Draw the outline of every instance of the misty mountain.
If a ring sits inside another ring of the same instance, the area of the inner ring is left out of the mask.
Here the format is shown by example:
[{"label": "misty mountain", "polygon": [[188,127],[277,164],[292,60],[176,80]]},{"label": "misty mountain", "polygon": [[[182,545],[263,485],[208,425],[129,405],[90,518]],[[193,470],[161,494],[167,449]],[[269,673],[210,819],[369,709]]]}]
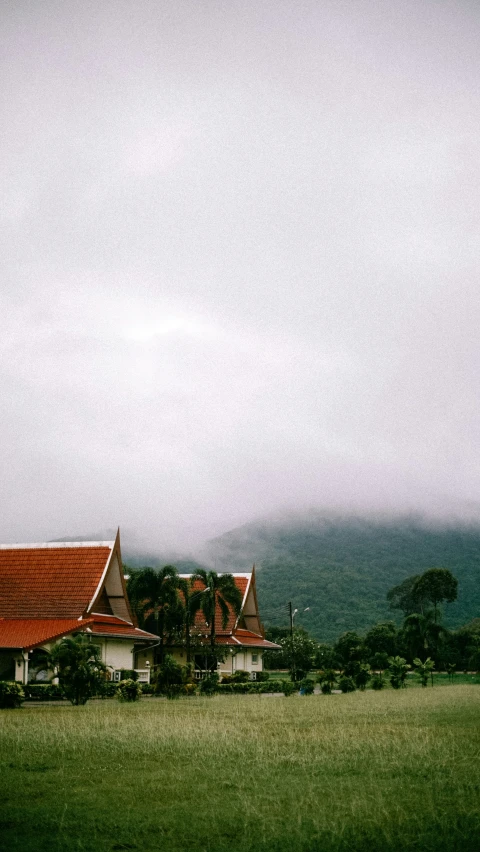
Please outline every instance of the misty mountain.
[{"label": "misty mountain", "polygon": [[129,550],[128,545],[122,549],[122,555],[125,566],[135,569],[150,567],[158,569],[167,565],[174,565],[180,574],[190,574],[195,572],[199,569],[209,568],[206,565],[193,559],[186,557],[180,557],[174,554],[161,555],[145,551],[139,551]]},{"label": "misty mountain", "polygon": [[304,627],[320,640],[333,640],[346,630],[363,631],[379,620],[401,620],[401,614],[390,610],[386,598],[387,591],[408,576],[421,573],[432,567],[447,567],[459,580],[458,600],[444,608],[444,624],[456,627],[480,615],[480,527],[453,522],[443,525],[418,518],[370,518],[329,516],[311,513],[250,523],[209,542],[208,558],[220,570],[249,570],[254,562],[258,570],[257,583],[260,609],[265,625],[287,625],[286,603],[290,600],[298,610],[295,623]]}]

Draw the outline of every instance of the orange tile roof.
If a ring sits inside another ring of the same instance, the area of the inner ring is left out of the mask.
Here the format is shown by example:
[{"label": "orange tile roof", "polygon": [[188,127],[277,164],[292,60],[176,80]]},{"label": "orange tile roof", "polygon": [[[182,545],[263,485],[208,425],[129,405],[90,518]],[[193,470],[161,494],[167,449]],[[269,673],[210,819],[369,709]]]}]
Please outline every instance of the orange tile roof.
[{"label": "orange tile roof", "polygon": [[218,644],[236,646],[244,646],[257,648],[261,648],[265,650],[278,650],[281,646],[267,640],[260,636],[249,631],[236,629],[231,636],[222,636],[218,637]]},{"label": "orange tile roof", "polygon": [[103,617],[93,616],[92,620],[88,627],[88,632],[91,631],[92,635],[99,635],[123,638],[130,638],[138,640],[143,640],[154,641],[160,638],[156,635],[135,627],[116,617]]},{"label": "orange tile roof", "polygon": [[65,635],[79,630],[80,625],[87,626],[90,620],[80,622],[76,619],[0,619],[0,648],[13,648],[28,649],[40,644],[57,639]]},{"label": "orange tile roof", "polygon": [[76,632],[85,632],[93,636],[99,635],[138,640],[154,641],[160,638],[155,635],[139,629],[117,618],[99,618],[94,617],[81,620],[75,619],[0,619],[0,648],[22,649],[27,650],[39,645],[59,639],[65,635]]},{"label": "orange tile roof", "polygon": [[103,544],[96,546],[52,546],[0,548],[0,617],[47,618],[77,618],[83,614],[95,593],[111,553],[111,547]]}]

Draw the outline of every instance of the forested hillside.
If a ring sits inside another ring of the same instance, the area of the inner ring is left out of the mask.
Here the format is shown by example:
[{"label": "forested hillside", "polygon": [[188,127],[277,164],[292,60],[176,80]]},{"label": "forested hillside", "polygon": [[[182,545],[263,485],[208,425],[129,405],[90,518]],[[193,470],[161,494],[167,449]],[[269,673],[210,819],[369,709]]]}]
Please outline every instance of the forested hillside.
[{"label": "forested hillside", "polygon": [[410,575],[419,574],[432,567],[447,567],[459,580],[458,600],[444,608],[444,624],[456,627],[480,615],[480,527],[432,524],[409,518],[377,521],[372,519],[327,517],[311,513],[307,516],[249,524],[210,542],[209,548],[210,558],[215,560],[218,570],[246,570],[255,562],[258,569],[257,580],[260,611],[266,625],[287,624],[286,603],[291,600],[297,609],[296,624],[304,627],[319,640],[333,640],[346,630],[364,630],[376,622],[387,619],[400,620],[399,614],[391,611],[386,600],[386,591]]}]

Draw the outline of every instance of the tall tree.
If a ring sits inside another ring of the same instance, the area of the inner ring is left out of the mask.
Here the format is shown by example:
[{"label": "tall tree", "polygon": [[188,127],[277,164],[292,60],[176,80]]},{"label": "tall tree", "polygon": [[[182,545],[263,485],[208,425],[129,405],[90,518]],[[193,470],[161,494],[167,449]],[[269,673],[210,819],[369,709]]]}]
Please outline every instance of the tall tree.
[{"label": "tall tree", "polygon": [[449,570],[444,568],[433,568],[428,570],[418,578],[413,588],[413,594],[424,598],[434,606],[435,624],[437,621],[437,612],[438,604],[444,601],[448,602],[452,602],[457,599],[458,581]]},{"label": "tall tree", "polygon": [[143,614],[144,626],[152,628],[159,637],[158,654],[158,662],[163,663],[165,641],[167,636],[175,626],[178,620],[178,573],[174,566],[168,565],[157,571],[148,567],[135,572],[128,583],[127,590],[136,610],[140,610]]},{"label": "tall tree", "polygon": [[318,646],[316,642],[307,635],[306,631],[298,631],[294,630],[293,635],[280,640],[292,681],[302,680],[312,668],[315,655]]},{"label": "tall tree", "polygon": [[378,654],[386,654],[393,657],[397,651],[397,630],[396,626],[392,621],[375,624],[366,634],[364,640],[364,644],[368,654],[369,660]]},{"label": "tall tree", "polygon": [[232,574],[218,574],[214,571],[207,571],[200,569],[193,575],[192,579],[203,584],[204,592],[200,597],[200,608],[209,627],[210,635],[210,644],[212,652],[215,652],[216,632],[216,618],[217,606],[220,613],[222,628],[226,628],[232,610],[236,617],[240,613],[242,602],[242,597]]},{"label": "tall tree", "polygon": [[363,640],[356,631],[348,631],[341,635],[335,644],[334,649],[336,655],[343,666],[352,661],[360,661],[364,659],[365,651]]},{"label": "tall tree", "polygon": [[405,579],[401,583],[389,590],[386,597],[390,605],[390,609],[400,609],[407,616],[414,613],[423,613],[425,607],[428,603],[428,599],[416,585],[420,579],[420,575],[414,575]]}]

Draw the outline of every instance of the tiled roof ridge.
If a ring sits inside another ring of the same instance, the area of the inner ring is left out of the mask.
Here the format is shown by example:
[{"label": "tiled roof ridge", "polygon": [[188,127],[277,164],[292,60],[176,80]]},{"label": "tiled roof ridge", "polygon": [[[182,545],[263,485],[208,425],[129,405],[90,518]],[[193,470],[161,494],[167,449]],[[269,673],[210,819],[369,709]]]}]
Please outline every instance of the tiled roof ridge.
[{"label": "tiled roof ridge", "polygon": [[0,617],[0,621],[14,621],[33,622],[48,621],[55,622],[68,620],[74,621],[80,626],[90,623],[94,619],[89,615],[78,618],[75,616],[68,616],[62,615],[58,616],[54,615],[36,615],[32,616],[24,615],[8,615]]},{"label": "tiled roof ridge", "polygon": [[92,612],[85,616],[85,620],[93,620],[97,622],[114,623],[120,623],[129,626],[133,625],[133,622],[115,615],[106,613],[98,613]]},{"label": "tiled roof ridge", "polygon": [[69,542],[48,542],[26,543],[0,544],[0,550],[29,549],[69,548],[92,547],[107,547],[110,549],[114,548],[115,541],[87,541]]},{"label": "tiled roof ridge", "polygon": [[264,638],[261,633],[258,633],[254,631],[249,630],[245,628],[235,628],[232,633],[232,635],[238,634],[254,636],[260,638]]}]

